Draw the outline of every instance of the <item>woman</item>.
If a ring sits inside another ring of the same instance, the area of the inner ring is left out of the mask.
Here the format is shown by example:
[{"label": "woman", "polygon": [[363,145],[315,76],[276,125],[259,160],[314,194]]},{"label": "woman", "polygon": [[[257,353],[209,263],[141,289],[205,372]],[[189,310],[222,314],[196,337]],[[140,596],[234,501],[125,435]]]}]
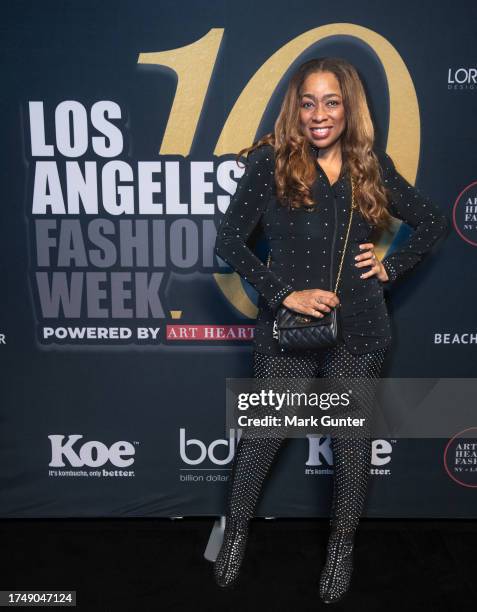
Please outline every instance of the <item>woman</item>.
[{"label": "woman", "polygon": [[[259,307],[253,349],[253,377],[359,378],[363,383],[355,409],[370,418],[374,387],[392,340],[389,317],[382,290],[412,269],[447,231],[448,219],[398,173],[389,155],[374,146],[374,130],[362,84],[354,67],[341,58],[318,58],[302,63],[291,79],[273,131],[237,155],[248,152],[246,167],[217,234],[215,252],[259,292]],[[326,563],[320,577],[320,596],[324,602],[338,601],[347,592],[351,578],[354,537],[365,499],[371,456],[371,438],[361,437],[333,437],[334,480]],[[240,438],[232,467],[223,544],[213,568],[217,584],[230,587],[236,579],[244,556],[249,527],[264,481],[284,437],[249,437]],[[315,351],[289,351],[280,346],[273,330],[274,317],[280,304],[298,313],[320,317],[339,306],[342,335],[336,346]],[[375,255],[371,233],[386,228],[394,215],[415,229],[405,244],[381,261]],[[258,225],[265,232],[272,263],[268,268],[247,246],[248,237]],[[331,270],[337,271],[347,236],[353,181],[356,207],[349,231],[341,273],[339,296],[330,290]],[[335,251],[330,250],[336,219],[338,226]]]}]

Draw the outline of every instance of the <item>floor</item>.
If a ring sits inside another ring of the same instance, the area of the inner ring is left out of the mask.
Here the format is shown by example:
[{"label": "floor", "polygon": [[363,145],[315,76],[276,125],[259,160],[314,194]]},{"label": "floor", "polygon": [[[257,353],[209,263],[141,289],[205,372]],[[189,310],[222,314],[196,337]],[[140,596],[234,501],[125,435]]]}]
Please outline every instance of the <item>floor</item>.
[{"label": "floor", "polygon": [[414,612],[465,611],[477,610],[477,525],[475,521],[415,521],[362,519],[356,538],[353,576],[350,590],[341,603],[327,605],[320,602],[318,595],[318,577],[323,564],[328,529],[326,520],[273,520],[255,519],[252,524],[247,552],[239,582],[233,590],[223,592],[213,581],[211,564],[203,556],[213,522],[213,518],[160,519],[127,518],[123,519],[0,519],[0,533],[3,556],[0,589],[77,590],[77,608],[82,610],[179,611],[210,612],[222,610],[304,612],[318,609]]}]

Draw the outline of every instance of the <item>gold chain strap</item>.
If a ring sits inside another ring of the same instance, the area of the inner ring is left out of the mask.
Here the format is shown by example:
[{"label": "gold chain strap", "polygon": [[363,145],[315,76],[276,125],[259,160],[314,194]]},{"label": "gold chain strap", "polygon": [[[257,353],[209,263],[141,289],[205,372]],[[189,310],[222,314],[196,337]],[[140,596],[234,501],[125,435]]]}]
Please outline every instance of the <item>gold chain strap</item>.
[{"label": "gold chain strap", "polygon": [[351,179],[352,193],[351,206],[350,215],[345,242],[343,247],[343,251],[341,259],[334,292],[336,295],[341,274],[342,264],[343,264],[345,252],[347,245],[353,214],[353,210],[357,207],[355,202],[354,193],[354,181],[352,176]]},{"label": "gold chain strap", "polygon": [[[334,292],[336,294],[340,278],[343,262],[348,240],[350,230],[352,221],[353,214],[353,210],[357,208],[355,201],[355,189],[354,180],[352,176],[351,178],[352,194],[350,216],[346,235],[345,242],[341,259],[337,278]],[[269,252],[267,260],[267,268],[269,268],[271,259],[271,253]]]}]

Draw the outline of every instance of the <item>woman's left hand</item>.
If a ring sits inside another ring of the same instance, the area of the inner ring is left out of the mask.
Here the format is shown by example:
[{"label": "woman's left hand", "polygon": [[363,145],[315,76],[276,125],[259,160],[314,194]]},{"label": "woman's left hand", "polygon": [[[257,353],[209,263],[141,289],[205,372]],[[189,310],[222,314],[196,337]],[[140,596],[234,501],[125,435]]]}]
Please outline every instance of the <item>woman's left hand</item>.
[{"label": "woman's left hand", "polygon": [[375,274],[380,282],[385,282],[389,280],[387,273],[382,263],[376,256],[374,252],[374,243],[363,243],[358,246],[364,251],[355,257],[356,263],[355,262],[356,267],[360,267],[371,266],[369,270],[360,275],[361,278],[367,278]]}]

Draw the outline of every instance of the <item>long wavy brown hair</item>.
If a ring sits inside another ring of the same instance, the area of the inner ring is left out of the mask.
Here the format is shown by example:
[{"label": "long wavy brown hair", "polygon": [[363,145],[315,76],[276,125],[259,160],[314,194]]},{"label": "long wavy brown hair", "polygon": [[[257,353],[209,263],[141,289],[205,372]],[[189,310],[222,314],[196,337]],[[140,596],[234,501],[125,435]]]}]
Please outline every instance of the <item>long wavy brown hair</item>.
[{"label": "long wavy brown hair", "polygon": [[382,180],[379,161],[373,151],[374,143],[374,128],[361,79],[353,65],[341,58],[325,57],[312,59],[300,65],[291,78],[278,116],[274,125],[274,131],[266,134],[251,146],[241,149],[237,155],[237,159],[264,144],[273,145],[275,153],[275,180],[277,195],[283,205],[295,207],[315,205],[312,195],[311,188],[317,176],[316,155],[300,128],[300,110],[302,86],[310,73],[330,72],[335,75],[340,85],[345,113],[346,125],[340,138],[343,169],[347,169],[354,179],[355,187],[355,201],[367,222],[379,229],[388,228],[391,217],[386,206],[390,195]]}]

